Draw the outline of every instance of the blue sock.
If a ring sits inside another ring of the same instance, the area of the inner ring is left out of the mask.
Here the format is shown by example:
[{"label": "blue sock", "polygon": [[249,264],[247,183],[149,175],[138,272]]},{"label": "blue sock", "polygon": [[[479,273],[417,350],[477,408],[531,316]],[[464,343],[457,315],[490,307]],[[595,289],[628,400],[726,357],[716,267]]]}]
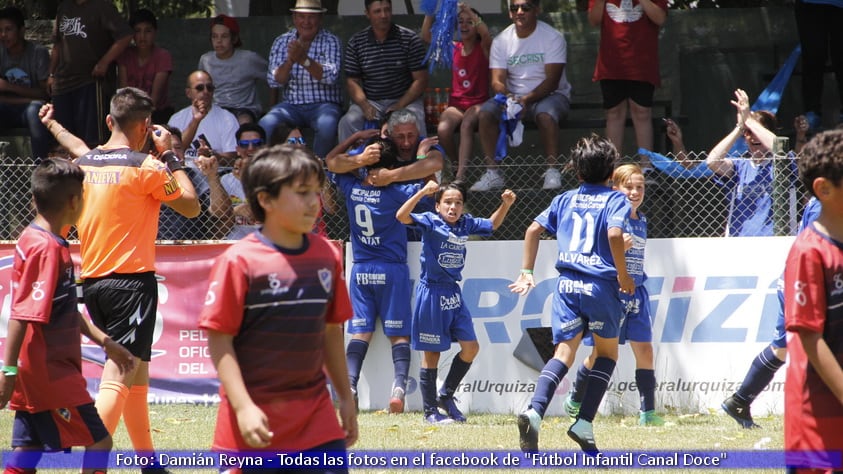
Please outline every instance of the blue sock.
[{"label": "blue sock", "polygon": [[635,378],[640,397],[640,410],[643,412],[654,410],[655,406],[655,391],[656,381],[653,369],[637,369],[635,373]]},{"label": "blue sock", "polygon": [[473,363],[463,361],[460,356],[461,352],[454,357],[449,371],[447,375],[443,386],[440,392],[440,396],[449,397],[453,396],[460,383],[470,368]]},{"label": "blue sock", "polygon": [[423,403],[423,408],[425,416],[434,413],[438,411],[438,405],[436,395],[436,388],[438,372],[438,369],[434,368],[421,368],[420,371],[419,385]]},{"label": "blue sock", "polygon": [[410,343],[398,343],[393,345],[392,346],[392,357],[394,369],[394,387],[399,387],[406,390],[406,383],[409,371],[411,355]]},{"label": "blue sock", "polygon": [[570,392],[572,401],[579,403],[581,403],[588,383],[588,377],[591,370],[584,365],[581,365],[577,372],[575,382]]},{"label": "blue sock", "polygon": [[541,372],[537,382],[535,392],[531,400],[530,406],[543,418],[549,404],[558,385],[569,369],[563,362],[552,357],[546,364]]},{"label": "blue sock", "polygon": [[616,364],[614,360],[604,357],[600,357],[595,360],[588,379],[588,383],[583,397],[583,401],[579,413],[578,418],[592,423],[596,413],[602,400]]},{"label": "blue sock", "polygon": [[349,380],[352,388],[356,390],[360,374],[365,357],[369,347],[368,343],[362,340],[352,339],[347,346],[346,354],[349,376]]},{"label": "blue sock", "polygon": [[737,397],[749,404],[757,397],[772,380],[776,372],[784,363],[776,357],[771,347],[767,346],[762,352],[757,355],[752,364],[736,394]]}]

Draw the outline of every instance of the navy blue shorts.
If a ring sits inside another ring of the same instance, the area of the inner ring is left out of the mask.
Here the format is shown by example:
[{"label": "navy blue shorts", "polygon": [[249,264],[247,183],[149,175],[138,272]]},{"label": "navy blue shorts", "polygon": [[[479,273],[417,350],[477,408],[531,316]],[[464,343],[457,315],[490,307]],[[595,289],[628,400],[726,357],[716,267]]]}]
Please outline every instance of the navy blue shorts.
[{"label": "navy blue shorts", "polygon": [[452,283],[441,285],[430,285],[420,281],[417,287],[412,323],[412,349],[430,352],[443,352],[448,350],[453,342],[462,341],[476,341],[477,339],[470,314],[465,306],[458,284]]},{"label": "navy blue shorts", "polygon": [[157,282],[153,271],[136,274],[113,274],[105,277],[86,279],[83,284],[84,302],[93,323],[115,341],[127,348],[133,355],[147,362],[151,360],[151,350],[156,320],[158,297]]},{"label": "navy blue shorts", "polygon": [[22,411],[16,411],[14,420],[11,447],[36,447],[44,451],[60,451],[76,446],[90,446],[106,438],[109,434],[97,412],[93,403],[70,408],[62,408],[33,413]]},{"label": "navy blue shorts", "polygon": [[618,282],[594,277],[579,272],[566,270],[560,272],[552,302],[551,324],[554,344],[573,339],[577,335],[587,330],[601,337],[608,339],[618,337],[621,317],[623,313]]},{"label": "navy blue shorts", "polygon": [[349,291],[353,312],[353,318],[348,324],[349,334],[374,333],[376,320],[380,318],[385,336],[406,337],[410,335],[411,312],[411,292],[408,266],[406,264],[365,262],[352,264],[349,282]]}]

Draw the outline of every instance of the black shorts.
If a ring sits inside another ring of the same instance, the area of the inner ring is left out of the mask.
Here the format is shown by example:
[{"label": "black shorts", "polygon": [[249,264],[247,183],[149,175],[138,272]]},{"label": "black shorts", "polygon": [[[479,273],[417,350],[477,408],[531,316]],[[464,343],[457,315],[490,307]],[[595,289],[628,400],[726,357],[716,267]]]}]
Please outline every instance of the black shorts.
[{"label": "black shorts", "polygon": [[111,338],[125,347],[134,355],[144,361],[150,361],[153,336],[156,320],[158,298],[157,283],[154,272],[135,274],[113,274],[105,277],[86,279],[83,284],[84,302],[93,323]]},{"label": "black shorts", "polygon": [[630,99],[638,105],[644,107],[652,107],[655,88],[653,84],[641,81],[621,80],[610,80],[606,79],[600,81],[600,84],[603,97],[603,105],[604,109],[610,109],[616,106],[625,100]]}]

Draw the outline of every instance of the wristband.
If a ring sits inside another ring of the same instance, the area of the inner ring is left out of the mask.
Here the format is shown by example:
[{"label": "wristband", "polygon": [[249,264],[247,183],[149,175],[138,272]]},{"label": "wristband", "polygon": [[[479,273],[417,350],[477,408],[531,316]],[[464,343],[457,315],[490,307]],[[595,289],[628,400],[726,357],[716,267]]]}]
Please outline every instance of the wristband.
[{"label": "wristband", "polygon": [[422,160],[427,158],[427,154],[419,154],[421,155],[417,155],[416,158],[418,160]]},{"label": "wristband", "polygon": [[521,269],[520,272],[522,274],[532,275],[533,274],[533,270],[529,269]]},{"label": "wristband", "polygon": [[3,366],[0,370],[5,376],[14,376],[18,374],[18,367],[16,366]]},{"label": "wristband", "polygon": [[164,163],[165,163],[170,171],[173,172],[184,169],[184,164],[173,151],[167,150],[160,155],[159,159]]}]

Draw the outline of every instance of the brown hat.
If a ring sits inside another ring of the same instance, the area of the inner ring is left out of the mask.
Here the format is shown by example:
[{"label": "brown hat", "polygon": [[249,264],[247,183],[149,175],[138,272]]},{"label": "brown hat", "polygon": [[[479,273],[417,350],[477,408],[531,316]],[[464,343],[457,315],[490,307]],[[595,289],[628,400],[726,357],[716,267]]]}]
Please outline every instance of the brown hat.
[{"label": "brown hat", "polygon": [[291,12],[310,13],[323,13],[327,11],[327,9],[321,6],[321,0],[297,0],[294,8],[289,9]]},{"label": "brown hat", "polygon": [[220,14],[213,18],[211,24],[211,28],[215,25],[223,25],[229,29],[232,33],[239,34],[240,30],[239,25],[236,19],[232,17],[222,14]]}]

